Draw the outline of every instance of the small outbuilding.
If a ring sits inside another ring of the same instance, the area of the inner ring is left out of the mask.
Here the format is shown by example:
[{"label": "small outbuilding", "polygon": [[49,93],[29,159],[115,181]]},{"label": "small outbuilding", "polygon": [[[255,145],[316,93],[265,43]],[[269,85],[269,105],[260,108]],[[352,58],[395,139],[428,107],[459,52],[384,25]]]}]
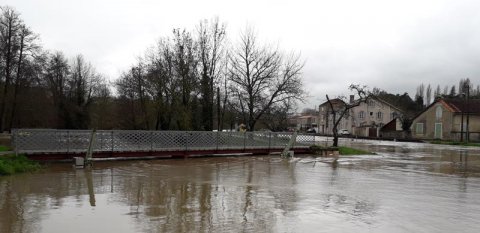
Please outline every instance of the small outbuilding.
[{"label": "small outbuilding", "polygon": [[473,99],[467,100],[463,98],[459,98],[445,99],[441,98],[438,99],[415,117],[411,126],[412,137],[416,139],[422,139],[431,140],[438,139],[442,140],[459,141],[467,139],[467,131],[468,135],[469,141],[480,141],[480,99]]}]

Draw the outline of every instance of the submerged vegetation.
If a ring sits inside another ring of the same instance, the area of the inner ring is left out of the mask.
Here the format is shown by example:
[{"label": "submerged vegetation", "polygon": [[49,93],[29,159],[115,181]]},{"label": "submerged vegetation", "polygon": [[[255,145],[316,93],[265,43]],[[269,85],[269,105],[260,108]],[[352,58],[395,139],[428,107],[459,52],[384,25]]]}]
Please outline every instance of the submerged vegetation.
[{"label": "submerged vegetation", "polygon": [[337,147],[324,147],[316,145],[314,145],[310,147],[311,154],[312,153],[320,155],[324,153],[322,152],[329,151],[339,151],[337,152],[341,155],[367,155],[376,154],[374,153],[358,149],[343,146]]},{"label": "submerged vegetation", "polygon": [[40,164],[31,160],[29,160],[26,156],[22,155],[14,156],[16,155],[3,155],[5,156],[0,156],[0,176],[5,175],[11,175],[17,173],[30,172],[35,171],[41,168]]},{"label": "submerged vegetation", "polygon": [[338,147],[340,155],[370,155],[375,154],[375,153],[362,150],[348,147],[340,146],[342,147]]},{"label": "submerged vegetation", "polygon": [[12,149],[11,148],[7,146],[1,145],[0,146],[0,152],[4,151],[8,151]]}]

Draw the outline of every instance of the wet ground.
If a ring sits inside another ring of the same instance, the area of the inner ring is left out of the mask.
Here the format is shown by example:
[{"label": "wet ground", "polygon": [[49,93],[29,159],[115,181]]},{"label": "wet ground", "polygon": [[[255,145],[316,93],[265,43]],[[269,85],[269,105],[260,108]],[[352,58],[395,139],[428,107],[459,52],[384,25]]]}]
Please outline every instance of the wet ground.
[{"label": "wet ground", "polygon": [[24,174],[0,178],[0,232],[480,232],[480,148],[474,148],[413,143],[342,140],[342,144],[377,152],[373,155],[341,157],[335,165],[330,158],[316,158],[308,156],[299,156],[290,160],[283,160],[276,156],[214,158],[197,158],[193,159],[109,162],[97,162],[92,169],[74,169],[66,164],[51,164],[46,170],[36,174]]}]

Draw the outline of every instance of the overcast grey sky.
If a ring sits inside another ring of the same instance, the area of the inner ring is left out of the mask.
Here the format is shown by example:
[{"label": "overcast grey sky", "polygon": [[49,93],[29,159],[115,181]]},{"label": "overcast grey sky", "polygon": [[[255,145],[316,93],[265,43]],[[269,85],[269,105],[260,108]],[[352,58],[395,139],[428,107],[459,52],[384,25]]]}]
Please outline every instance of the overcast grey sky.
[{"label": "overcast grey sky", "polygon": [[24,21],[40,36],[44,49],[64,51],[67,57],[82,53],[97,69],[112,81],[160,37],[170,35],[172,28],[182,28],[193,29],[201,19],[208,19],[218,16],[220,20],[226,22],[230,40],[235,41],[238,34],[247,25],[254,26],[260,38],[278,44],[282,49],[299,51],[306,62],[304,73],[305,87],[311,96],[305,106],[312,107],[325,100],[325,94],[334,95],[348,94],[347,86],[353,82],[379,88],[395,93],[408,92],[411,96],[415,94],[415,88],[421,83],[448,85],[458,84],[459,79],[469,77],[475,85],[480,83],[480,1],[470,0],[401,0],[397,1],[381,0],[343,0],[317,1],[245,0],[240,1],[212,0],[170,1],[148,0],[79,0],[75,1],[59,0],[3,0],[1,5],[10,5],[20,12]]}]

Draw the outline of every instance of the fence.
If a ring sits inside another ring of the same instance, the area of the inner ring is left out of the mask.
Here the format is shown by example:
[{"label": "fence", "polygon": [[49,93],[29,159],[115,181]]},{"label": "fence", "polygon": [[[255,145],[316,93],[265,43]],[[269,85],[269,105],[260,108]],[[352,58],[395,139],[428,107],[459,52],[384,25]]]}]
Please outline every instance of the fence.
[{"label": "fence", "polygon": [[[472,142],[480,142],[480,132],[469,132],[469,141]],[[452,131],[451,136],[452,134],[451,139],[452,140],[460,142],[462,139],[462,133],[460,132],[453,132]],[[465,141],[467,137],[467,133],[465,132],[463,132],[463,140]]]},{"label": "fence", "polygon": [[[199,131],[145,131],[101,130],[96,132],[93,152],[124,152],[155,151],[189,151],[206,150],[259,149],[282,149],[288,144],[293,134],[289,132],[221,132]],[[36,153],[80,153],[87,151],[92,130],[63,130],[41,129],[17,129],[12,131],[13,143],[16,152],[29,154]],[[299,134],[294,144],[294,148],[304,148],[314,144],[315,140],[314,135],[304,134]]]}]

